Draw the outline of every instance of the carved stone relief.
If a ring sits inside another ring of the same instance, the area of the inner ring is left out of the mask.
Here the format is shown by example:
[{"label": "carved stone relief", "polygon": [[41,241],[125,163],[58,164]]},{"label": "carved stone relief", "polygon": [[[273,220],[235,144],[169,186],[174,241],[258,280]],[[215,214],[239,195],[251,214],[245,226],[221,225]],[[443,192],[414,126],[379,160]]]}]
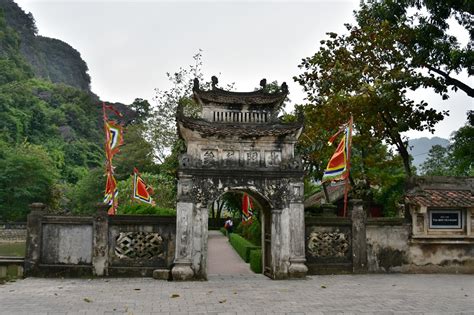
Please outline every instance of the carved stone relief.
[{"label": "carved stone relief", "polygon": [[224,150],[221,159],[223,163],[223,166],[228,166],[226,167],[233,166],[238,166],[239,164],[239,151],[233,150]]},{"label": "carved stone relief", "polygon": [[251,167],[258,167],[260,163],[260,152],[258,151],[245,151],[245,165]]},{"label": "carved stone relief", "polygon": [[344,233],[335,231],[337,232],[313,232],[309,234],[308,241],[308,245],[307,251],[310,256],[320,258],[335,257],[339,258],[346,257],[350,248],[349,236]]},{"label": "carved stone relief", "polygon": [[304,202],[304,184],[301,182],[297,182],[299,183],[291,183],[290,187],[290,191],[289,198],[291,202]]},{"label": "carved stone relief", "polygon": [[213,201],[226,191],[226,189],[237,187],[243,187],[256,190],[262,193],[271,203],[274,208],[281,209],[288,207],[290,201],[294,200],[295,198],[291,199],[290,187],[291,187],[289,179],[278,179],[274,180],[247,178],[228,178],[194,177],[192,181],[192,187],[189,196],[189,200],[195,203],[200,203],[202,207],[206,207],[208,203]]},{"label": "carved stone relief", "polygon": [[201,156],[202,161],[202,165],[205,167],[214,166],[217,164],[218,160],[218,154],[217,150],[203,150]]},{"label": "carved stone relief", "polygon": [[281,162],[281,152],[279,151],[265,151],[265,166],[268,167],[273,167],[278,166]]},{"label": "carved stone relief", "polygon": [[115,255],[121,259],[145,259],[162,258],[164,257],[163,246],[163,240],[160,234],[156,233],[138,232],[121,232],[117,238],[115,249]]}]

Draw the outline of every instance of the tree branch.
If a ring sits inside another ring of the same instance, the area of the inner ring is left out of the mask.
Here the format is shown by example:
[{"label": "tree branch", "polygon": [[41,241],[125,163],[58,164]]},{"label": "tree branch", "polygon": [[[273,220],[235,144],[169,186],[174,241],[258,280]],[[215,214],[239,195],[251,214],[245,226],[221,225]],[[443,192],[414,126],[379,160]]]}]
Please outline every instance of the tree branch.
[{"label": "tree branch", "polygon": [[474,97],[474,89],[470,87],[466,84],[452,77],[447,73],[439,69],[433,67],[429,65],[425,65],[425,67],[429,70],[434,72],[444,77],[448,85],[452,85],[457,87],[466,93],[469,97]]}]

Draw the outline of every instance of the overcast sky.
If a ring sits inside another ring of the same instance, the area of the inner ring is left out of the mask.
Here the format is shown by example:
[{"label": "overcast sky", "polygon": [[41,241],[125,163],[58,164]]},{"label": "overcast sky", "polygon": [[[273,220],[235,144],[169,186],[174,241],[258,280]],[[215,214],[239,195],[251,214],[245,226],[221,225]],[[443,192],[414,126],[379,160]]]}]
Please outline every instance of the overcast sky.
[{"label": "overcast sky", "polygon": [[[40,35],[61,39],[77,49],[88,64],[92,90],[104,100],[129,104],[137,97],[144,98],[152,102],[155,88],[164,89],[169,87],[165,73],[175,71],[192,63],[192,57],[199,49],[203,49],[204,73],[206,77],[217,75],[221,86],[234,82],[237,91],[250,91],[259,85],[260,79],[265,78],[269,81],[288,82],[292,103],[302,103],[305,96],[299,85],[293,82],[292,77],[300,73],[298,65],[302,59],[315,53],[326,32],[344,32],[344,23],[353,22],[353,10],[357,9],[360,0],[332,1],[206,1],[103,1],[15,0],[27,12],[32,12],[36,20]],[[466,121],[466,110],[474,108],[473,101],[462,92],[454,93],[448,101],[442,101],[440,97],[429,92],[417,93],[415,98],[426,100],[437,109],[449,109],[452,115],[437,126],[436,136],[447,138]],[[434,136],[429,133],[409,132],[408,137]],[[473,81],[464,76],[463,81],[473,86]]]}]

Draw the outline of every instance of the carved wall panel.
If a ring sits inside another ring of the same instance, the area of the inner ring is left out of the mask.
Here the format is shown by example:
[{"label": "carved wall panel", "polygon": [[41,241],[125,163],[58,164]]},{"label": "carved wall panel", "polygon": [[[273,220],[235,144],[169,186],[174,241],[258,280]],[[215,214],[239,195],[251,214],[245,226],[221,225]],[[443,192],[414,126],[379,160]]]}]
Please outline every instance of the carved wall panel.
[{"label": "carved wall panel", "polygon": [[244,154],[245,161],[245,165],[249,167],[258,167],[260,164],[260,152],[258,151],[253,150],[251,151],[245,151],[245,156]]},{"label": "carved wall panel", "polygon": [[282,156],[281,151],[265,151],[265,166],[268,167],[273,167],[277,166],[281,164]]},{"label": "carved wall panel", "polygon": [[238,166],[239,164],[239,154],[240,152],[236,150],[224,150],[222,153],[222,158],[221,158],[223,166],[229,167]]},{"label": "carved wall panel", "polygon": [[323,258],[328,258],[332,257],[337,258],[343,258],[347,256],[349,252],[350,246],[350,240],[348,235],[344,233],[340,232],[311,232],[308,238],[307,252],[310,256],[314,257]]},{"label": "carved wall panel", "polygon": [[141,259],[147,259],[162,258],[164,254],[163,249],[163,238],[159,233],[137,232],[121,232],[117,237],[115,249],[115,255],[121,259],[127,259],[125,258],[134,259],[138,258]]},{"label": "carved wall panel", "polygon": [[205,167],[214,166],[218,164],[218,151],[214,149],[208,149],[206,150],[202,150],[201,154],[202,164]]}]

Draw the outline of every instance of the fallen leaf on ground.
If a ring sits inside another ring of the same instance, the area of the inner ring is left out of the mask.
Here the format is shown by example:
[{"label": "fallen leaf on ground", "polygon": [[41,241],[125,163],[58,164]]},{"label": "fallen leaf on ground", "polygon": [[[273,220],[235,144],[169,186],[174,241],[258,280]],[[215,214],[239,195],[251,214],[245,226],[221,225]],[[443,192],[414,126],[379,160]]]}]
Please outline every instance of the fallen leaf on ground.
[{"label": "fallen leaf on ground", "polygon": [[134,288],[134,290],[138,291],[142,290],[139,288]]},{"label": "fallen leaf on ground", "polygon": [[169,297],[174,298],[180,297],[180,295],[178,294],[173,294]]},{"label": "fallen leaf on ground", "polygon": [[321,289],[322,287],[323,289],[327,288],[326,285],[321,285]]},{"label": "fallen leaf on ground", "polygon": [[88,303],[91,303],[92,301],[92,300],[88,298],[84,298],[83,300]]},{"label": "fallen leaf on ground", "polygon": [[219,303],[225,303],[226,301],[226,299],[222,299],[224,300],[220,300]]}]

